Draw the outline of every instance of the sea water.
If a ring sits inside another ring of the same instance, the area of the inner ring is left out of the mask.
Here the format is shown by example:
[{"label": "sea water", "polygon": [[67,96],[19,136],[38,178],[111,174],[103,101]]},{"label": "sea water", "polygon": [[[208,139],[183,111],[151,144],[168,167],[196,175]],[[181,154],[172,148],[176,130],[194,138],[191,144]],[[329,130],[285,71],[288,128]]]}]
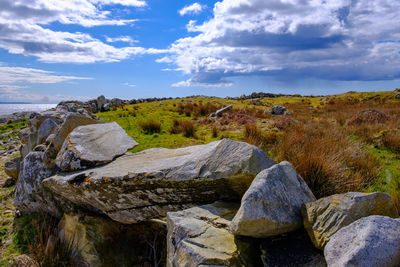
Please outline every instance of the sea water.
[{"label": "sea water", "polygon": [[6,115],[11,114],[17,112],[29,112],[33,111],[36,112],[40,112],[53,108],[57,106],[57,104],[0,104],[0,115]]}]

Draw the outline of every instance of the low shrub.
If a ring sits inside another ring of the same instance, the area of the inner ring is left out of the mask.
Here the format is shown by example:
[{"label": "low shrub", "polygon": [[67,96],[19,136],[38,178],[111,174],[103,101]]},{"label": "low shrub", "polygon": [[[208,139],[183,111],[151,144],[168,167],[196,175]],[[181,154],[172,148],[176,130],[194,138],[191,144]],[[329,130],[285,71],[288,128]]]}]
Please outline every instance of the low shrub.
[{"label": "low shrub", "polygon": [[391,130],[393,131],[388,131],[383,133],[380,138],[383,146],[384,146],[395,153],[399,153],[400,155],[400,131],[396,130]]},{"label": "low shrub", "polygon": [[140,128],[147,134],[161,133],[161,125],[160,123],[153,120],[147,120],[149,121],[144,121],[139,123]]},{"label": "low shrub", "polygon": [[196,131],[195,126],[193,122],[188,120],[179,120],[175,119],[173,122],[173,124],[169,131],[170,133],[175,134],[181,133],[186,137],[192,137],[196,138]]}]

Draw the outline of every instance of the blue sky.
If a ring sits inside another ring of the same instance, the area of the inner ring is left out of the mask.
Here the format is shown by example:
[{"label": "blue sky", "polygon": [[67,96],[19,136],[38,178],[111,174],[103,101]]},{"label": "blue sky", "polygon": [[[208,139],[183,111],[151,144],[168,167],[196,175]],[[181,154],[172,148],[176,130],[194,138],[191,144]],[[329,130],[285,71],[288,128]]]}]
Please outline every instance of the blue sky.
[{"label": "blue sky", "polygon": [[148,97],[181,96],[200,94],[222,96],[238,96],[256,91],[281,93],[320,94],[334,94],[351,90],[360,91],[392,90],[400,87],[400,0],[339,0],[335,1],[315,0],[225,0],[221,1],[137,0],[0,0],[0,101],[56,102],[68,99],[87,100],[102,94],[109,98],[116,97],[127,99]]}]

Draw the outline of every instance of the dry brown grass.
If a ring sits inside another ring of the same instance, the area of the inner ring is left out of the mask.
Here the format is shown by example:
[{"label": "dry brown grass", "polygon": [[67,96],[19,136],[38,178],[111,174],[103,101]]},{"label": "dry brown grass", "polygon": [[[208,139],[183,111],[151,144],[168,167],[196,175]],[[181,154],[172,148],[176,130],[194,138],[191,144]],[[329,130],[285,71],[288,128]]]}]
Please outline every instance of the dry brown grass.
[{"label": "dry brown grass", "polygon": [[194,103],[188,102],[190,103],[178,103],[177,108],[177,112],[180,114],[184,114],[189,117],[190,117],[193,113],[194,117],[206,116],[216,111],[216,110],[220,107],[209,102],[205,103],[206,104],[200,103]]},{"label": "dry brown grass", "polygon": [[262,149],[267,150],[277,143],[278,138],[278,134],[277,133],[273,131],[269,131],[263,132],[261,130],[257,125],[253,124],[245,124],[244,135],[244,141],[248,143],[252,144]]},{"label": "dry brown grass", "polygon": [[286,160],[292,163],[314,193],[318,198],[336,193],[341,193],[351,191],[358,191],[368,186],[378,177],[379,173],[378,164],[376,159],[361,148],[361,146],[351,141],[347,135],[327,122],[322,123],[320,122],[310,121],[305,123],[304,122],[289,126],[279,140],[278,144],[274,148],[278,161]]},{"label": "dry brown grass", "polygon": [[161,125],[160,123],[153,120],[147,120],[149,121],[144,121],[139,123],[140,128],[147,134],[161,133]]},{"label": "dry brown grass", "polygon": [[169,131],[172,134],[177,134],[181,133],[186,137],[192,137],[196,138],[196,131],[195,126],[193,122],[188,120],[179,120],[175,119],[173,122],[173,124]]},{"label": "dry brown grass", "polygon": [[380,138],[383,146],[384,146],[395,153],[400,153],[400,131],[396,130],[390,130],[392,131],[387,131],[382,134]]}]

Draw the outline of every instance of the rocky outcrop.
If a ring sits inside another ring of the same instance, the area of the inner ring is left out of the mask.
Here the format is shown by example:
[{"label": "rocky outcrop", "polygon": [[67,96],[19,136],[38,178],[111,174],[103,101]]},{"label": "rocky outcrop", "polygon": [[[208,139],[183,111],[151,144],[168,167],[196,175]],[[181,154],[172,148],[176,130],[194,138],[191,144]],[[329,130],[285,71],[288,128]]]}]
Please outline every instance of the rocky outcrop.
[{"label": "rocky outcrop", "polygon": [[273,105],[271,108],[271,114],[274,115],[281,115],[288,114],[288,115],[290,114],[286,108],[286,107],[279,105]]},{"label": "rocky outcrop", "polygon": [[114,158],[123,154],[128,150],[139,144],[128,136],[124,130],[116,123],[112,122],[113,123],[87,125],[77,127],[69,134],[60,150],[56,159],[56,165],[63,171],[71,171],[84,169],[111,162]]},{"label": "rocky outcrop", "polygon": [[54,133],[58,128],[59,126],[59,122],[51,118],[47,118],[49,119],[44,120],[42,124],[40,126],[38,130],[38,143],[40,144],[45,142],[49,135]]},{"label": "rocky outcrop", "polygon": [[330,239],[332,235],[342,228],[363,217],[366,217],[372,215],[381,215],[393,217],[398,217],[398,212],[391,198],[388,194],[380,192],[370,193],[349,192],[349,193],[333,195],[304,205],[302,211],[304,221],[304,225],[312,241],[316,247],[322,249]]},{"label": "rocky outcrop", "polygon": [[31,152],[23,159],[23,165],[18,180],[15,195],[15,205],[22,214],[32,213],[30,212],[46,211],[52,214],[59,214],[51,203],[49,203],[41,184],[43,179],[48,178],[56,172],[48,167],[42,162],[43,152]]},{"label": "rocky outcrop", "polygon": [[21,157],[17,157],[19,158],[15,158],[5,163],[4,168],[5,173],[9,176],[15,180],[17,180],[20,171]]},{"label": "rocky outcrop", "polygon": [[236,235],[242,235],[260,238],[277,235],[295,230],[302,226],[301,209],[302,204],[315,201],[315,197],[302,178],[297,173],[293,166],[288,162],[282,162],[264,170],[257,175],[242,199],[240,208],[230,226],[231,231]]},{"label": "rocky outcrop", "polygon": [[267,157],[263,151],[252,145],[227,139],[223,139],[208,144],[176,149],[151,149],[133,154],[128,153],[103,166],[72,173],[61,173],[43,181],[44,185],[55,194],[59,195],[69,200],[79,207],[84,207],[98,213],[103,213],[115,220],[122,223],[134,223],[152,218],[165,216],[168,211],[180,210],[201,203],[209,203],[218,200],[228,200],[239,199],[246,190],[254,177],[262,170],[273,165],[273,161]]},{"label": "rocky outcrop", "polygon": [[238,205],[233,203],[214,203],[176,212],[169,212],[167,216],[167,225],[168,229],[167,240],[167,266],[171,267],[180,266],[194,267],[197,266],[242,266],[240,260],[238,247],[235,243],[235,237],[228,230],[229,224],[237,210]]},{"label": "rocky outcrop", "polygon": [[393,219],[389,217],[375,215],[359,219],[347,226],[342,228],[331,237],[324,250],[324,254],[329,267],[337,267],[358,266],[360,267],[399,266],[400,262],[400,220]]}]

